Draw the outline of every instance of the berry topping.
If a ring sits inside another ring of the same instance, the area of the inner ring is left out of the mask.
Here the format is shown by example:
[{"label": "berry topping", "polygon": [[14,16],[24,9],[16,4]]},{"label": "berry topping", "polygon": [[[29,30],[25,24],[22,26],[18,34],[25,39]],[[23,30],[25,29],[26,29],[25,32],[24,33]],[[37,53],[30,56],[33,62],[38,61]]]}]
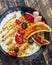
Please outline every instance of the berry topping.
[{"label": "berry topping", "polygon": [[22,23],[17,19],[16,18],[16,23],[18,24]]},{"label": "berry topping", "polygon": [[29,22],[34,22],[34,17],[29,14],[25,14],[24,16],[26,20],[31,21]]},{"label": "berry topping", "polygon": [[28,43],[32,44],[34,41],[31,37],[28,39]]},{"label": "berry topping", "polygon": [[22,37],[21,37],[17,35],[15,36],[15,40],[18,44],[22,44],[23,40]]},{"label": "berry topping", "polygon": [[23,34],[24,32],[25,31],[21,28],[19,28],[18,31],[19,34]]},{"label": "berry topping", "polygon": [[26,13],[23,11],[21,11],[21,14],[24,15]]},{"label": "berry topping", "polygon": [[27,28],[27,23],[23,22],[25,23],[22,23],[22,28],[25,29]]},{"label": "berry topping", "polygon": [[14,50],[16,52],[20,51],[19,50],[19,48],[15,47]]},{"label": "berry topping", "polygon": [[11,56],[16,57],[17,57],[17,53],[16,52],[12,52],[11,55]]}]

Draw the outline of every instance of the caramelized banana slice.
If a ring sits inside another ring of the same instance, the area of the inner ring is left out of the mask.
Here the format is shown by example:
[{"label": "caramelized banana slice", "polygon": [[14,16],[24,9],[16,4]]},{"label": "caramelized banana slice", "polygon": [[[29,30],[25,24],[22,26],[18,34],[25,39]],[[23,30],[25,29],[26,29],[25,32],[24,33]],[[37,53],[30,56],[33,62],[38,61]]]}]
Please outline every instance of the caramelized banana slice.
[{"label": "caramelized banana slice", "polygon": [[45,39],[41,36],[39,34],[35,34],[34,36],[33,34],[33,38],[34,38],[36,43],[41,46],[48,44],[49,44],[49,41]]},{"label": "caramelized banana slice", "polygon": [[51,29],[48,25],[41,22],[34,24],[30,26],[24,30],[25,34],[24,32],[23,37],[25,39],[27,39],[33,35],[40,32],[51,32]]}]

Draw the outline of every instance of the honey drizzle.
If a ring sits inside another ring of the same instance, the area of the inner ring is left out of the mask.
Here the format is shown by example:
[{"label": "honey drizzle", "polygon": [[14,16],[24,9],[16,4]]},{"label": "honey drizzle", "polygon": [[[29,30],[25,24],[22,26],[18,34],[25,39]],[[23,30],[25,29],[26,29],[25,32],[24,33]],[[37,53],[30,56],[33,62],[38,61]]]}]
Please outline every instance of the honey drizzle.
[{"label": "honey drizzle", "polygon": [[3,37],[2,40],[3,41],[5,41],[6,38],[10,36],[14,35],[18,27],[17,25],[16,28],[15,26],[13,30],[12,28],[8,33],[8,34]]},{"label": "honey drizzle", "polygon": [[8,45],[12,44],[12,40],[14,39],[10,39],[10,40],[6,45],[10,46]]},{"label": "honey drizzle", "polygon": [[16,27],[16,23],[13,23],[15,24],[10,27],[11,28],[7,27],[10,28],[6,30],[9,30],[1,37],[4,37],[10,30],[14,28],[15,25]]},{"label": "honey drizzle", "polygon": [[12,19],[16,18],[16,14],[14,14],[13,17],[6,22],[3,27],[4,29],[6,26],[6,24],[10,23]]}]

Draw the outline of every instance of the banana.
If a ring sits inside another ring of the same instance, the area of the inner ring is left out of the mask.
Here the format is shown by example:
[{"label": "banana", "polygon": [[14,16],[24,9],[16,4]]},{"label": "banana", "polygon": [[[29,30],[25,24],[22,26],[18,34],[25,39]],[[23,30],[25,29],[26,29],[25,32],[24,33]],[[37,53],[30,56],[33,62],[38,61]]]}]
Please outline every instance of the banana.
[{"label": "banana", "polygon": [[25,34],[24,32],[23,37],[25,39],[27,39],[33,35],[40,32],[51,32],[52,31],[50,27],[46,24],[41,22],[34,24],[30,26],[24,30]]}]

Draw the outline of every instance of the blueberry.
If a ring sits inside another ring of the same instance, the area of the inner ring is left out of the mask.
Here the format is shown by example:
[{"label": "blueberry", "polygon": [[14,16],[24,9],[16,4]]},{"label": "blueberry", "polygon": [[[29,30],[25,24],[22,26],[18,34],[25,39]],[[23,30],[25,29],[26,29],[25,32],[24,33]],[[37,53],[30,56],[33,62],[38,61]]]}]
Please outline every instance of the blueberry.
[{"label": "blueberry", "polygon": [[15,47],[14,50],[16,52],[20,51],[19,50],[19,48]]},{"label": "blueberry", "polygon": [[21,14],[24,15],[26,13],[23,11],[21,11]]},{"label": "blueberry", "polygon": [[22,23],[22,28],[25,29],[27,28],[27,23],[23,22],[25,23]]},{"label": "blueberry", "polygon": [[28,43],[32,44],[34,41],[31,37],[28,39]]}]

